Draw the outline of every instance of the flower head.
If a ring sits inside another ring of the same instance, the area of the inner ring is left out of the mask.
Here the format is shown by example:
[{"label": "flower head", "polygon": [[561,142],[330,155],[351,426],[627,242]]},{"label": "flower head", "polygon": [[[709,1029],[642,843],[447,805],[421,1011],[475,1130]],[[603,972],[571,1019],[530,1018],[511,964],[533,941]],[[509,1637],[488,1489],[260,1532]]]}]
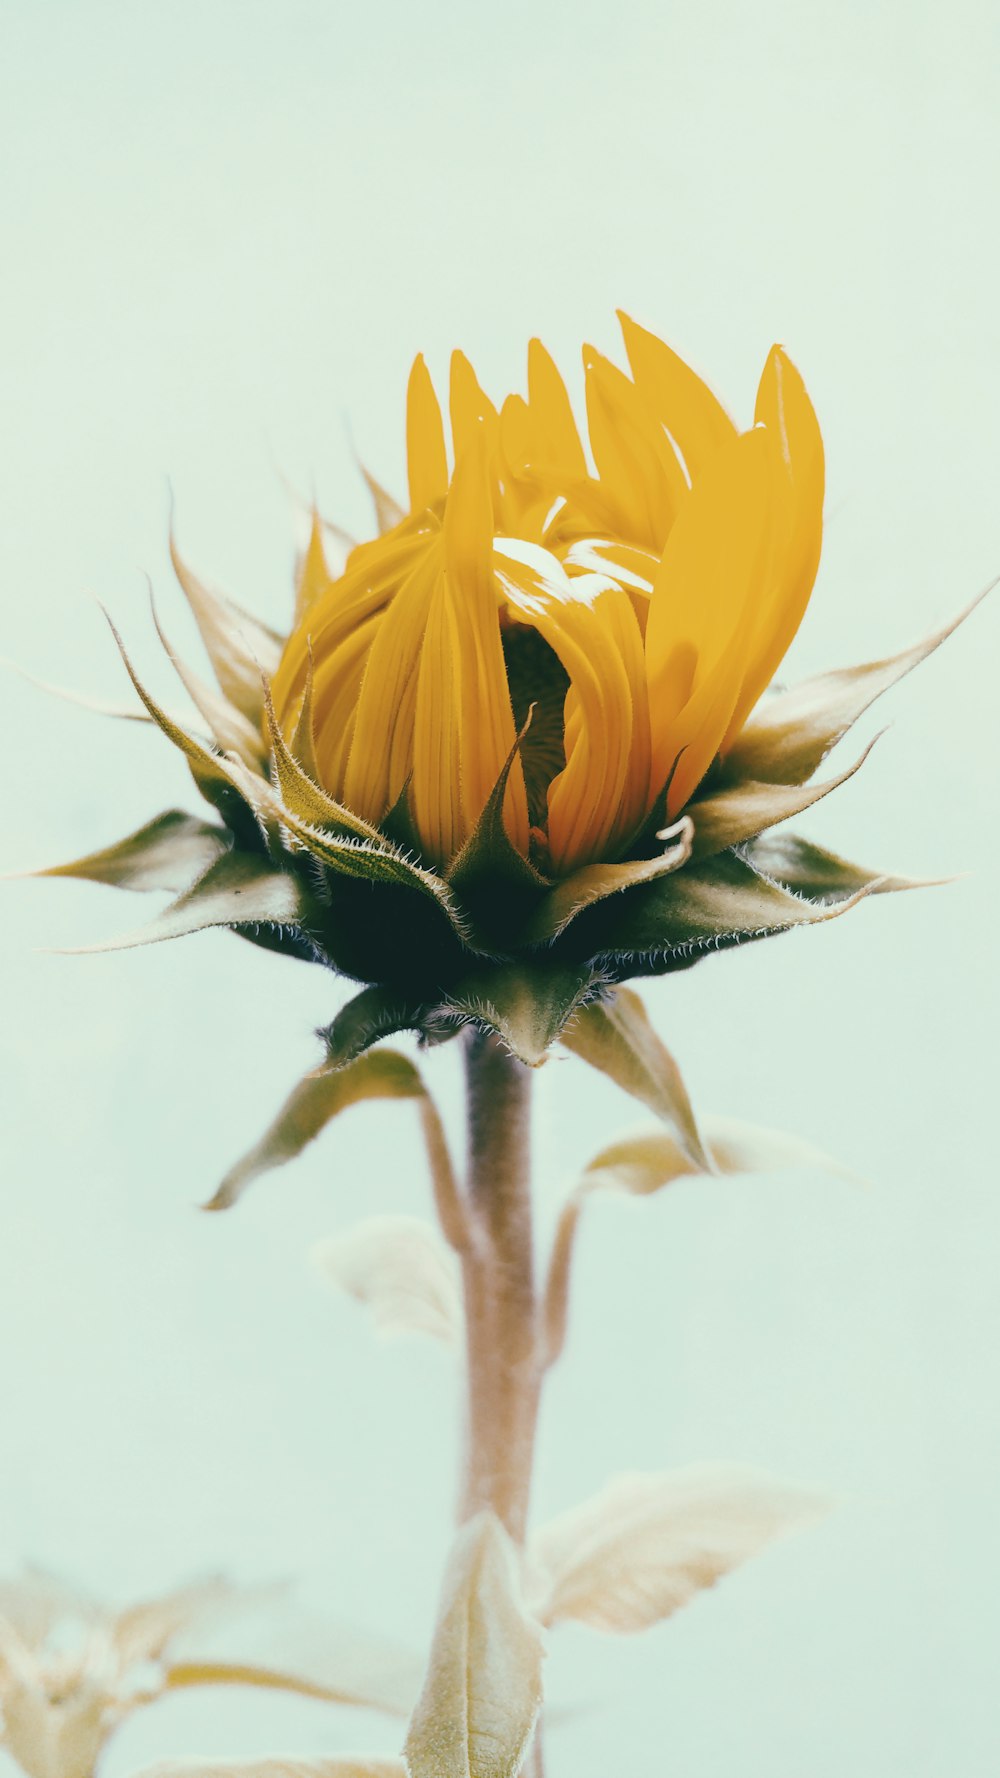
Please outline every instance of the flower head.
[{"label": "flower head", "polygon": [[55,871],[129,887],[179,890],[174,903],[128,945],[221,925],[290,955],[317,960],[367,985],[328,1034],[337,1064],[403,1025],[438,1038],[469,1019],[493,1026],[525,1059],[538,1060],[578,1006],[631,975],[684,968],[702,955],[835,916],[869,893],[905,886],[774,827],[809,807],[857,768],[814,783],[824,757],[875,699],[950,634],[953,624],[897,655],[775,692],[771,682],[806,610],[819,564],[824,478],[821,432],[801,378],[780,346],[765,361],[752,425],[741,431],[699,377],[659,339],[622,317],[628,374],[588,347],[584,354],[589,457],[558,370],[537,340],[529,347],[527,393],[492,404],[463,355],[453,357],[449,390],[450,460],[441,408],[422,358],[412,368],[407,398],[408,508],[404,510],[370,477],[380,532],[331,568],[318,515],[299,571],[291,633],[281,637],[205,587],[172,551],[219,686],[212,689],[165,644],[206,731],[200,737],[159,707],[124,656],[147,715],[183,753],[214,821],[172,810],[118,844]]}]

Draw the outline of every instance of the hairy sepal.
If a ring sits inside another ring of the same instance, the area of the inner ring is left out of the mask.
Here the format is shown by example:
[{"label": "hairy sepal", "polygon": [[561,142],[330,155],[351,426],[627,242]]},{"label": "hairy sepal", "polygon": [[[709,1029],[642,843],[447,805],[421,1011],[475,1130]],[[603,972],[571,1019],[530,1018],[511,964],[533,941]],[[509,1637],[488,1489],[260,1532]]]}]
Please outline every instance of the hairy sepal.
[{"label": "hairy sepal", "polygon": [[289,872],[273,870],[264,860],[244,853],[228,852],[217,859],[191,888],[187,889],[145,926],[122,936],[74,949],[68,954],[85,954],[125,949],[184,936],[209,928],[226,927],[240,931],[260,927],[275,931],[307,931],[318,915],[302,882]]},{"label": "hairy sepal", "polygon": [[30,873],[37,876],[78,878],[134,891],[167,890],[176,893],[185,890],[229,848],[229,836],[222,829],[179,810],[168,811],[112,845],[68,862]]},{"label": "hairy sepal", "polygon": [[599,1001],[581,1009],[562,1032],[563,1045],[654,1111],[673,1131],[687,1160],[698,1170],[712,1172],[715,1166],[703,1140],[679,1067],[652,1026],[640,996],[629,988],[617,987]]},{"label": "hairy sepal", "polygon": [[592,963],[567,964],[546,955],[533,959],[487,966],[464,975],[423,1015],[423,1028],[432,1039],[469,1024],[495,1034],[513,1055],[530,1067],[540,1066],[574,1014],[589,999],[602,992],[606,977]]}]

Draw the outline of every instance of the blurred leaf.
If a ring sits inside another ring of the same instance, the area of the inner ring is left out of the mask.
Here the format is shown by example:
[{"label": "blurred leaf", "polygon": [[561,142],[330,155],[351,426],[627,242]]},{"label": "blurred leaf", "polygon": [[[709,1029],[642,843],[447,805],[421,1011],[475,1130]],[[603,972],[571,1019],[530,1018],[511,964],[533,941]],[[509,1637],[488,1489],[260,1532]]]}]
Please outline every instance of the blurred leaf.
[{"label": "blurred leaf", "polygon": [[704,1147],[690,1100],[677,1064],[653,1028],[640,996],[629,988],[619,987],[603,1000],[584,1008],[561,1034],[562,1045],[611,1078],[621,1088],[645,1104],[673,1129],[684,1151],[699,1170],[713,1171],[712,1162]]},{"label": "blurred leaf", "polygon": [[88,946],[71,948],[67,954],[85,954],[119,950],[184,936],[210,927],[295,926],[308,919],[313,906],[302,884],[289,873],[273,870],[263,859],[228,851],[216,860],[200,879],[146,925],[136,931]]},{"label": "blurred leaf", "polygon": [[751,715],[723,762],[728,776],[791,784],[804,782],[817,769],[828,752],[875,700],[926,658],[960,626],[992,588],[988,587],[941,629],[894,656],[814,677],[791,689],[766,696]]},{"label": "blurred leaf", "polygon": [[405,1751],[409,1778],[517,1778],[540,1706],[542,1645],[537,1625],[528,1616],[521,1599],[516,1552],[498,1520],[490,1513],[481,1513],[464,1526],[456,1538],[446,1573],[426,1681],[411,1721]]},{"label": "blurred leaf", "polygon": [[685,817],[656,837],[671,841],[658,856],[624,863],[594,864],[582,866],[548,892],[527,922],[523,935],[530,944],[544,945],[558,938],[578,915],[607,898],[671,875],[683,866],[691,855],[693,828],[689,817]]},{"label": "blurred leaf", "polygon": [[545,1625],[572,1619],[607,1632],[632,1632],[647,1629],[670,1615],[776,1538],[823,1517],[830,1506],[818,1493],[782,1482],[763,1471],[742,1465],[705,1464],[657,1474],[629,1473],[614,1478],[597,1495],[543,1527],[531,1542],[530,1555],[538,1591],[536,1610]]},{"label": "blurred leaf", "polygon": [[339,1623],[294,1606],[221,1626],[213,1637],[192,1632],[172,1651],[165,1679],[170,1690],[210,1685],[240,1685],[284,1691],[375,1710],[398,1717],[408,1716],[421,1685],[421,1663],[408,1648],[357,1626]]},{"label": "blurred leaf", "polygon": [[168,1645],[183,1631],[191,1629],[193,1625],[229,1610],[245,1609],[246,1597],[242,1590],[218,1576],[179,1588],[167,1594],[126,1607],[113,1618],[109,1637],[123,1667],[160,1659]]},{"label": "blurred leaf", "polygon": [[866,761],[875,743],[876,737],[855,762],[839,775],[819,784],[805,786],[745,781],[711,795],[689,806],[688,812],[694,825],[693,859],[711,856],[741,843],[802,812],[850,779]]},{"label": "blurred leaf", "polygon": [[222,829],[195,818],[182,811],[170,810],[113,845],[70,862],[31,873],[43,877],[69,877],[85,879],[135,891],[183,890],[229,848],[228,837]]},{"label": "blurred leaf", "polygon": [[277,670],[283,647],[283,639],[253,616],[207,587],[182,561],[171,527],[170,550],[173,567],[199,629],[205,649],[222,692],[232,705],[252,724],[259,725],[262,708],[261,673],[273,674]]},{"label": "blurred leaf", "polygon": [[313,1259],[324,1278],[371,1309],[377,1332],[386,1337],[417,1332],[452,1344],[460,1338],[463,1320],[458,1270],[452,1253],[432,1228],[418,1218],[402,1215],[382,1215],[368,1218],[341,1235],[320,1241],[313,1249]]},{"label": "blurred leaf", "polygon": [[[815,1146],[787,1133],[725,1117],[707,1117],[702,1120],[704,1143],[718,1175],[761,1173],[790,1168],[818,1169],[860,1184],[859,1177]],[[651,1194],[678,1178],[706,1173],[706,1169],[697,1165],[673,1137],[660,1129],[611,1143],[596,1154],[583,1172],[577,1191],[612,1189],[640,1196]]]},{"label": "blurred leaf", "polygon": [[483,967],[460,979],[424,1017],[424,1028],[432,1035],[445,1033],[449,1027],[470,1023],[496,1033],[515,1056],[530,1067],[539,1066],[580,1005],[604,979],[591,963],[569,964],[542,956],[527,962],[512,962]]},{"label": "blurred leaf", "polygon": [[407,1778],[403,1759],[392,1757],[372,1757],[348,1754],[324,1759],[273,1756],[257,1760],[194,1758],[161,1761],[141,1769],[135,1778]]},{"label": "blurred leaf", "polygon": [[390,1049],[377,1049],[364,1054],[345,1067],[335,1068],[328,1064],[308,1074],[298,1083],[263,1136],[230,1170],[205,1208],[214,1211],[230,1207],[255,1178],[296,1158],[335,1116],[354,1104],[369,1099],[423,1097],[425,1090],[418,1070],[405,1055]]}]

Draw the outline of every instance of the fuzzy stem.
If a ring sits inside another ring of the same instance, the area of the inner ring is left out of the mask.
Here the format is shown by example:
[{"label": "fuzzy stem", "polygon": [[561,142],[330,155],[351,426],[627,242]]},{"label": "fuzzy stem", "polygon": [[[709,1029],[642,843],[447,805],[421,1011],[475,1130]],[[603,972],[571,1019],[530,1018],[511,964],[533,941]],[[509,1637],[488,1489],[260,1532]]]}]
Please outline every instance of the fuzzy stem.
[{"label": "fuzzy stem", "polygon": [[530,1185],[530,1069],[509,1054],[496,1037],[476,1032],[465,1038],[468,1124],[467,1210],[471,1236],[462,1258],[466,1315],[468,1384],[465,1470],[460,1507],[462,1520],[487,1507],[493,1509],[516,1543],[524,1542],[542,1367],[534,1279]]}]

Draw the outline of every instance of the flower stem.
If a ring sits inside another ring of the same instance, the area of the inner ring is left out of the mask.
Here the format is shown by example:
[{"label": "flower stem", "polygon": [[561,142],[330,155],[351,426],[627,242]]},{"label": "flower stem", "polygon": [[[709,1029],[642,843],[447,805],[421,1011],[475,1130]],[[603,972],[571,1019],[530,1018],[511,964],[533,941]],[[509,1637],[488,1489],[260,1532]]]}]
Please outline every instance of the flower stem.
[{"label": "flower stem", "polygon": [[530,1183],[530,1069],[509,1054],[495,1036],[476,1032],[465,1037],[468,1131],[467,1200],[471,1236],[462,1257],[467,1334],[467,1411],[465,1468],[459,1513],[462,1520],[491,1507],[516,1542],[523,1543],[527,1518],[542,1367],[534,1277]]}]

